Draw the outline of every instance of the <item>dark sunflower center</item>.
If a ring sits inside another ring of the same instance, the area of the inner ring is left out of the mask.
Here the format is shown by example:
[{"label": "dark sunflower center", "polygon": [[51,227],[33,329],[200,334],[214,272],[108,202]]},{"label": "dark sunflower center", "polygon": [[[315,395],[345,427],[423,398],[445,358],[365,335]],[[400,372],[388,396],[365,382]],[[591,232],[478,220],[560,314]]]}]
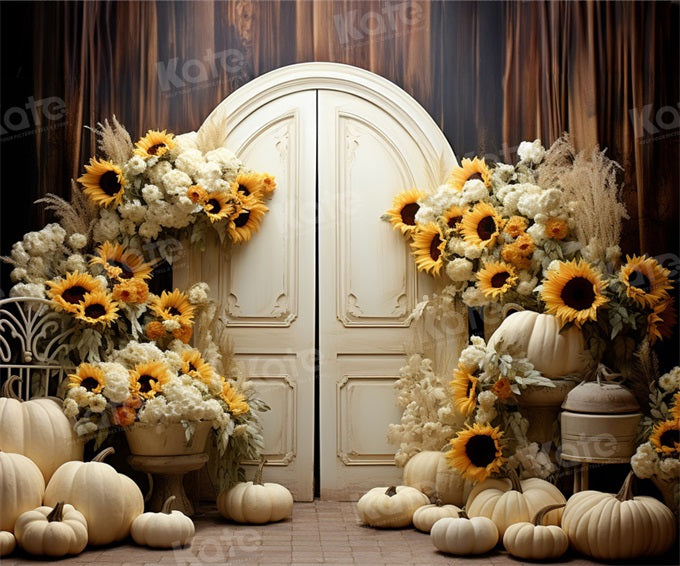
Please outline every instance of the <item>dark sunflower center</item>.
[{"label": "dark sunflower center", "polygon": [[87,317],[94,319],[100,318],[106,314],[106,309],[103,305],[99,304],[92,304],[85,307],[84,312]]},{"label": "dark sunflower center", "polygon": [[165,144],[161,143],[159,144],[155,144],[150,147],[147,151],[148,154],[153,155],[157,155],[159,151],[160,150],[166,148]]},{"label": "dark sunflower center", "polygon": [[494,288],[501,288],[506,282],[510,275],[508,272],[501,272],[493,275],[491,279],[491,286]]},{"label": "dark sunflower center", "polygon": [[441,254],[439,247],[441,243],[441,239],[438,233],[433,238],[430,245],[430,255],[433,261],[437,261]]},{"label": "dark sunflower center", "polygon": [[476,435],[469,439],[465,447],[465,451],[468,458],[472,463],[474,465],[478,467],[485,467],[492,463],[496,456],[496,446],[494,441],[490,436],[482,434],[483,435]]},{"label": "dark sunflower center", "polygon": [[491,216],[485,216],[478,224],[477,229],[477,233],[480,239],[483,241],[489,240],[492,236],[497,230],[496,224],[494,218]]},{"label": "dark sunflower center", "polygon": [[190,373],[192,371],[197,371],[197,369],[194,365],[194,364],[190,362],[188,365]]},{"label": "dark sunflower center", "polygon": [[120,191],[121,187],[120,183],[118,179],[118,174],[114,171],[107,171],[99,178],[99,185],[102,190],[109,196],[114,196]]},{"label": "dark sunflower center", "polygon": [[454,216],[448,220],[447,224],[449,228],[454,228],[461,222],[462,218],[462,216]]},{"label": "dark sunflower center", "polygon": [[250,211],[246,210],[240,214],[239,215],[234,221],[235,226],[239,228],[245,226],[247,223],[250,217]]},{"label": "dark sunflower center", "polygon": [[565,305],[576,310],[585,310],[591,308],[596,296],[592,282],[581,276],[573,278],[566,283],[563,288],[560,295]]},{"label": "dark sunflower center", "polygon": [[83,287],[77,285],[64,290],[61,296],[67,302],[72,304],[76,304],[82,301],[87,290]]},{"label": "dark sunflower center", "polygon": [[167,310],[169,311],[167,312],[173,316],[181,316],[182,314],[182,312],[180,310],[173,306],[170,306]]},{"label": "dark sunflower center", "polygon": [[91,391],[98,387],[99,385],[99,381],[92,377],[86,377],[81,381],[80,386],[84,387],[87,391]]},{"label": "dark sunflower center", "polygon": [[680,429],[671,429],[664,432],[660,437],[660,445],[667,447],[674,448],[676,443],[680,443]]},{"label": "dark sunflower center", "polygon": [[403,223],[407,225],[413,226],[416,224],[415,217],[420,207],[418,203],[409,203],[402,208],[400,213]]},{"label": "dark sunflower center", "polygon": [[144,393],[148,393],[152,389],[151,382],[156,380],[152,376],[145,374],[138,377],[138,382],[140,386],[140,392]]},{"label": "dark sunflower center", "polygon": [[482,173],[476,172],[466,179],[469,181],[472,180],[482,180],[483,182],[483,178],[481,174]]},{"label": "dark sunflower center", "polygon": [[134,272],[131,267],[124,263],[113,259],[108,259],[107,262],[110,265],[114,267],[120,268],[121,270],[119,277],[125,279],[129,279],[134,276]]},{"label": "dark sunflower center", "polygon": [[628,279],[629,285],[638,289],[645,293],[649,293],[652,287],[650,279],[643,273],[637,270],[631,273]]},{"label": "dark sunflower center", "polygon": [[466,395],[467,398],[470,398],[474,388],[474,385],[472,380],[468,380],[467,384]]},{"label": "dark sunflower center", "polygon": [[238,189],[238,191],[242,193],[246,196],[249,196],[251,193],[248,188],[244,185],[243,184],[239,184]]},{"label": "dark sunflower center", "polygon": [[220,202],[216,199],[209,199],[207,203],[208,205],[212,206],[211,210],[211,214],[219,214],[222,208]]}]

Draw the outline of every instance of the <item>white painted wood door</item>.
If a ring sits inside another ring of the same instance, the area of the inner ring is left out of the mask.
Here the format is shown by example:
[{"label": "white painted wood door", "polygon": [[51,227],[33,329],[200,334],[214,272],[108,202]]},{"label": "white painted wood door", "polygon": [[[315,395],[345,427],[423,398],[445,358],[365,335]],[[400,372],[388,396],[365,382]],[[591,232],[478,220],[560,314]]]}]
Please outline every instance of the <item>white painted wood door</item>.
[{"label": "white painted wood door", "polygon": [[[229,115],[227,143],[250,167],[275,174],[278,187],[260,231],[248,244],[224,257],[216,247],[191,257],[192,278],[207,280],[223,307],[238,359],[245,363],[260,393],[274,409],[265,418],[267,477],[289,487],[297,500],[309,500],[313,497],[315,438],[318,434],[320,493],[326,499],[354,499],[371,487],[397,481],[402,474],[392,461],[395,448],[386,442],[387,426],[400,418],[393,385],[404,362],[404,346],[409,340],[407,317],[431,281],[418,275],[405,243],[380,216],[389,207],[396,192],[414,186],[433,190],[455,163],[455,157],[439,128],[416,102],[393,84],[362,69],[331,63],[307,63],[279,69],[252,81],[231,95],[212,113]],[[314,354],[318,346],[319,372],[315,383]]]}]

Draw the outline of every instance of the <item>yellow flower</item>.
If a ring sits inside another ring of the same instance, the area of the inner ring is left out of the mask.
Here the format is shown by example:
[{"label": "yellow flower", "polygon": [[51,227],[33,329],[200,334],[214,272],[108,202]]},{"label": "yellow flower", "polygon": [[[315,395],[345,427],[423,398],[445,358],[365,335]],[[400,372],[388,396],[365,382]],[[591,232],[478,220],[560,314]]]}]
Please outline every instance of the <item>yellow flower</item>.
[{"label": "yellow flower", "polygon": [[274,176],[264,172],[262,179],[263,186],[264,188],[265,194],[269,195],[275,191],[277,186]]},{"label": "yellow flower", "polygon": [[261,198],[265,191],[263,179],[263,175],[253,172],[249,173],[242,173],[238,175],[235,181],[238,191],[245,197],[253,195],[259,199]]},{"label": "yellow flower", "polygon": [[457,470],[467,479],[479,482],[484,480],[490,475],[498,472],[506,460],[502,455],[501,438],[503,434],[498,428],[487,425],[481,425],[476,423],[459,431],[456,436],[450,442],[451,448],[446,457],[450,465]]},{"label": "yellow flower", "polygon": [[442,219],[444,223],[448,228],[453,230],[458,228],[462,220],[465,209],[464,207],[453,205],[442,215]]},{"label": "yellow flower", "polygon": [[673,332],[673,329],[677,323],[677,313],[674,304],[674,298],[670,297],[654,306],[652,312],[647,316],[648,330],[648,337],[652,345],[658,340],[671,337]]},{"label": "yellow flower", "polygon": [[240,199],[237,198],[234,191],[221,191],[217,192],[208,193],[202,202],[206,214],[212,223],[231,217],[239,211],[241,206]]},{"label": "yellow flower", "polygon": [[527,218],[520,216],[513,216],[508,219],[503,231],[513,238],[515,238],[524,233],[528,226],[528,222]]},{"label": "yellow flower", "polygon": [[182,373],[189,375],[207,384],[209,384],[215,376],[215,373],[211,365],[206,362],[202,357],[200,351],[191,349],[193,350],[185,350],[181,352],[182,364]]},{"label": "yellow flower", "polygon": [[503,400],[510,398],[513,394],[511,387],[511,384],[509,379],[505,377],[502,377],[496,381],[491,390],[495,394],[498,399]]},{"label": "yellow flower", "polygon": [[676,418],[675,419],[664,421],[656,424],[650,437],[650,441],[657,452],[668,455],[680,453],[680,419]]},{"label": "yellow flower", "polygon": [[151,263],[146,263],[142,256],[128,250],[121,244],[108,241],[97,248],[97,255],[90,260],[90,264],[103,266],[108,276],[119,281],[135,278],[143,280],[151,277],[153,267]]},{"label": "yellow flower", "polygon": [[410,245],[413,253],[418,270],[435,275],[439,275],[443,262],[442,256],[446,243],[442,237],[438,227],[433,223],[429,223],[416,231],[412,234],[413,240]]},{"label": "yellow flower", "polygon": [[88,363],[83,363],[78,366],[75,374],[69,374],[67,388],[70,389],[77,387],[82,387],[92,393],[97,394],[101,392],[105,385],[105,378],[103,370],[100,368]]},{"label": "yellow flower", "polygon": [[74,315],[78,310],[78,306],[83,300],[86,294],[96,290],[99,286],[98,282],[91,275],[84,273],[75,272],[68,273],[64,279],[56,279],[45,282],[48,287],[47,294],[50,298],[56,307],[61,309]]},{"label": "yellow flower", "polygon": [[194,203],[198,203],[203,204],[207,200],[208,194],[205,188],[199,185],[191,185],[187,190],[187,197]]},{"label": "yellow flower", "polygon": [[492,246],[495,244],[503,225],[501,217],[491,205],[487,203],[480,202],[464,214],[460,225],[465,242],[481,247]]},{"label": "yellow flower", "polygon": [[546,313],[557,315],[562,326],[573,321],[578,328],[589,319],[595,321],[597,317],[597,309],[609,301],[603,294],[606,284],[601,275],[596,269],[583,260],[574,260],[567,262],[560,262],[558,269],[549,271],[540,296],[546,305]]},{"label": "yellow flower", "polygon": [[511,264],[518,269],[527,269],[531,266],[531,262],[514,243],[504,245],[501,249],[501,256],[503,260]]},{"label": "yellow flower", "polygon": [[680,390],[674,394],[671,402],[671,406],[670,413],[673,418],[677,420],[680,419]]},{"label": "yellow flower", "polygon": [[547,237],[556,240],[562,240],[567,237],[569,233],[569,229],[568,225],[564,220],[557,218],[549,218],[545,225],[545,230]]},{"label": "yellow flower", "polygon": [[147,337],[151,340],[156,340],[160,338],[165,337],[166,331],[161,321],[152,321],[147,324],[146,329],[146,333]]},{"label": "yellow flower", "polygon": [[191,326],[193,322],[195,307],[189,301],[185,294],[176,289],[170,293],[163,291],[161,295],[153,299],[150,306],[151,311],[157,316],[163,320],[174,320],[178,322],[183,326]]},{"label": "yellow flower", "polygon": [[147,301],[149,294],[148,285],[142,279],[136,278],[132,278],[130,279],[125,279],[113,287],[112,293],[113,299],[122,302],[129,304],[141,304]]},{"label": "yellow flower", "polygon": [[77,179],[84,187],[83,191],[95,205],[107,207],[112,204],[117,205],[121,203],[124,192],[126,181],[122,173],[122,169],[109,161],[93,158],[90,161],[89,165],[85,165],[86,173]]},{"label": "yellow flower", "polygon": [[639,257],[635,255],[631,256],[626,256],[627,263],[621,268],[620,277],[626,288],[626,295],[638,304],[644,307],[651,307],[668,297],[668,290],[672,288],[669,278],[670,272],[664,268],[653,258],[649,258],[645,256]]},{"label": "yellow flower", "polygon": [[400,193],[395,196],[393,202],[393,207],[386,212],[387,217],[392,224],[394,228],[400,230],[403,235],[409,235],[416,227],[416,222],[415,217],[420,207],[418,201],[426,196],[426,192],[416,189],[411,189]]},{"label": "yellow flower", "polygon": [[250,410],[249,406],[245,400],[245,396],[237,392],[231,385],[231,384],[225,381],[223,384],[221,395],[222,399],[227,403],[230,412],[234,417],[246,413]]},{"label": "yellow flower", "polygon": [[259,230],[260,224],[265,215],[269,209],[253,194],[243,199],[243,207],[237,215],[230,219],[227,225],[227,232],[233,242],[238,243],[249,241],[253,234]]},{"label": "yellow flower", "polygon": [[501,298],[516,284],[517,280],[515,269],[511,266],[502,262],[497,262],[489,261],[484,264],[483,268],[478,271],[476,275],[478,281],[477,286],[487,298],[497,300]]},{"label": "yellow flower", "polygon": [[472,160],[465,158],[462,159],[462,166],[455,166],[447,182],[454,190],[461,190],[467,181],[475,179],[482,180],[488,188],[490,185],[491,173],[483,158],[481,160],[476,157]]},{"label": "yellow flower", "polygon": [[109,294],[103,291],[97,290],[86,294],[83,299],[82,303],[78,304],[78,309],[75,314],[75,318],[90,325],[100,325],[109,326],[109,324],[118,318],[118,305]]},{"label": "yellow flower", "polygon": [[160,131],[152,130],[148,130],[147,134],[136,143],[134,153],[144,158],[149,158],[155,156],[160,157],[175,147],[174,134],[170,133],[166,133],[166,130]]},{"label": "yellow flower", "polygon": [[180,328],[176,329],[172,331],[173,338],[177,339],[181,341],[186,344],[190,341],[193,331],[191,326],[187,325],[181,325]]},{"label": "yellow flower", "polygon": [[170,378],[170,370],[164,362],[160,361],[145,362],[137,364],[130,372],[129,388],[132,396],[138,396],[148,400],[161,391],[162,386],[169,382]]},{"label": "yellow flower", "polygon": [[453,403],[456,408],[462,415],[467,417],[473,413],[476,405],[477,396],[476,387],[478,379],[468,372],[463,370],[459,367],[453,371],[454,380],[450,384],[453,396]]}]

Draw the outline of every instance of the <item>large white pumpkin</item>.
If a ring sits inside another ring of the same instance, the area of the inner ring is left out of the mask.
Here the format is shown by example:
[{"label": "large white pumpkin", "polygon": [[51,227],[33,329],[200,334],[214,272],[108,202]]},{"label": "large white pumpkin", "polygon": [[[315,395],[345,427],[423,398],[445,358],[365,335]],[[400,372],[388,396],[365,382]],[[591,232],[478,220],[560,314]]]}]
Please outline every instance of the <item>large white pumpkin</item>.
[{"label": "large white pumpkin", "polygon": [[587,368],[583,356],[585,351],[584,340],[582,332],[574,326],[561,332],[560,323],[556,316],[529,311],[520,311],[507,316],[488,341],[487,347],[494,350],[498,342],[502,339],[506,345],[513,344],[526,353],[526,357],[543,376],[550,378],[558,378],[571,374],[580,374]]},{"label": "large white pumpkin", "polygon": [[44,479],[38,467],[28,458],[19,454],[7,453],[0,451],[0,531],[14,532],[14,525],[18,517],[23,513],[41,505],[45,489]]},{"label": "large white pumpkin", "polygon": [[38,398],[23,402],[12,393],[12,383],[19,379],[13,375],[3,386],[0,402],[0,450],[22,454],[31,459],[41,471],[47,484],[56,469],[67,461],[77,460],[83,461],[83,443],[78,438],[69,419],[64,414],[61,401],[50,398]]},{"label": "large white pumpkin", "polygon": [[403,478],[404,485],[415,487],[431,498],[439,499],[442,503],[463,506],[473,486],[471,482],[467,480],[456,470],[448,465],[444,452],[434,451],[422,451],[411,457],[404,467]]},{"label": "large white pumpkin", "polygon": [[362,523],[375,527],[386,528],[398,528],[410,525],[414,514],[417,509],[429,503],[429,498],[417,489],[409,486],[391,486],[389,487],[377,487],[370,490],[361,497],[357,503],[357,512]]}]

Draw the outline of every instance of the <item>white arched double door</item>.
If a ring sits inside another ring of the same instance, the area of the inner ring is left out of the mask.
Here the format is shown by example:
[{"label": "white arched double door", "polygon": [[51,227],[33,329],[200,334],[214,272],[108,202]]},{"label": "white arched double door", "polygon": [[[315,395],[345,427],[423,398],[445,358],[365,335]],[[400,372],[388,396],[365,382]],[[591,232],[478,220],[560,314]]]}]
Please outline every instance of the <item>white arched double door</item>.
[{"label": "white arched double door", "polygon": [[[255,79],[228,97],[212,114],[228,116],[227,146],[251,168],[275,174],[278,186],[261,229],[248,244],[225,252],[216,246],[191,256],[190,278],[208,281],[220,305],[238,356],[272,410],[264,415],[268,480],[288,485],[297,500],[312,500],[316,478],[323,499],[354,499],[370,487],[394,483],[402,476],[392,460],[395,448],[386,441],[387,424],[400,421],[393,384],[404,361],[404,348],[409,339],[407,318],[421,296],[428,290],[428,280],[418,275],[404,242],[381,217],[398,191],[413,187],[434,189],[455,163],[453,152],[438,127],[419,104],[391,82],[366,71],[342,64],[308,63],[282,68]],[[186,273],[176,272],[179,285]]]}]

